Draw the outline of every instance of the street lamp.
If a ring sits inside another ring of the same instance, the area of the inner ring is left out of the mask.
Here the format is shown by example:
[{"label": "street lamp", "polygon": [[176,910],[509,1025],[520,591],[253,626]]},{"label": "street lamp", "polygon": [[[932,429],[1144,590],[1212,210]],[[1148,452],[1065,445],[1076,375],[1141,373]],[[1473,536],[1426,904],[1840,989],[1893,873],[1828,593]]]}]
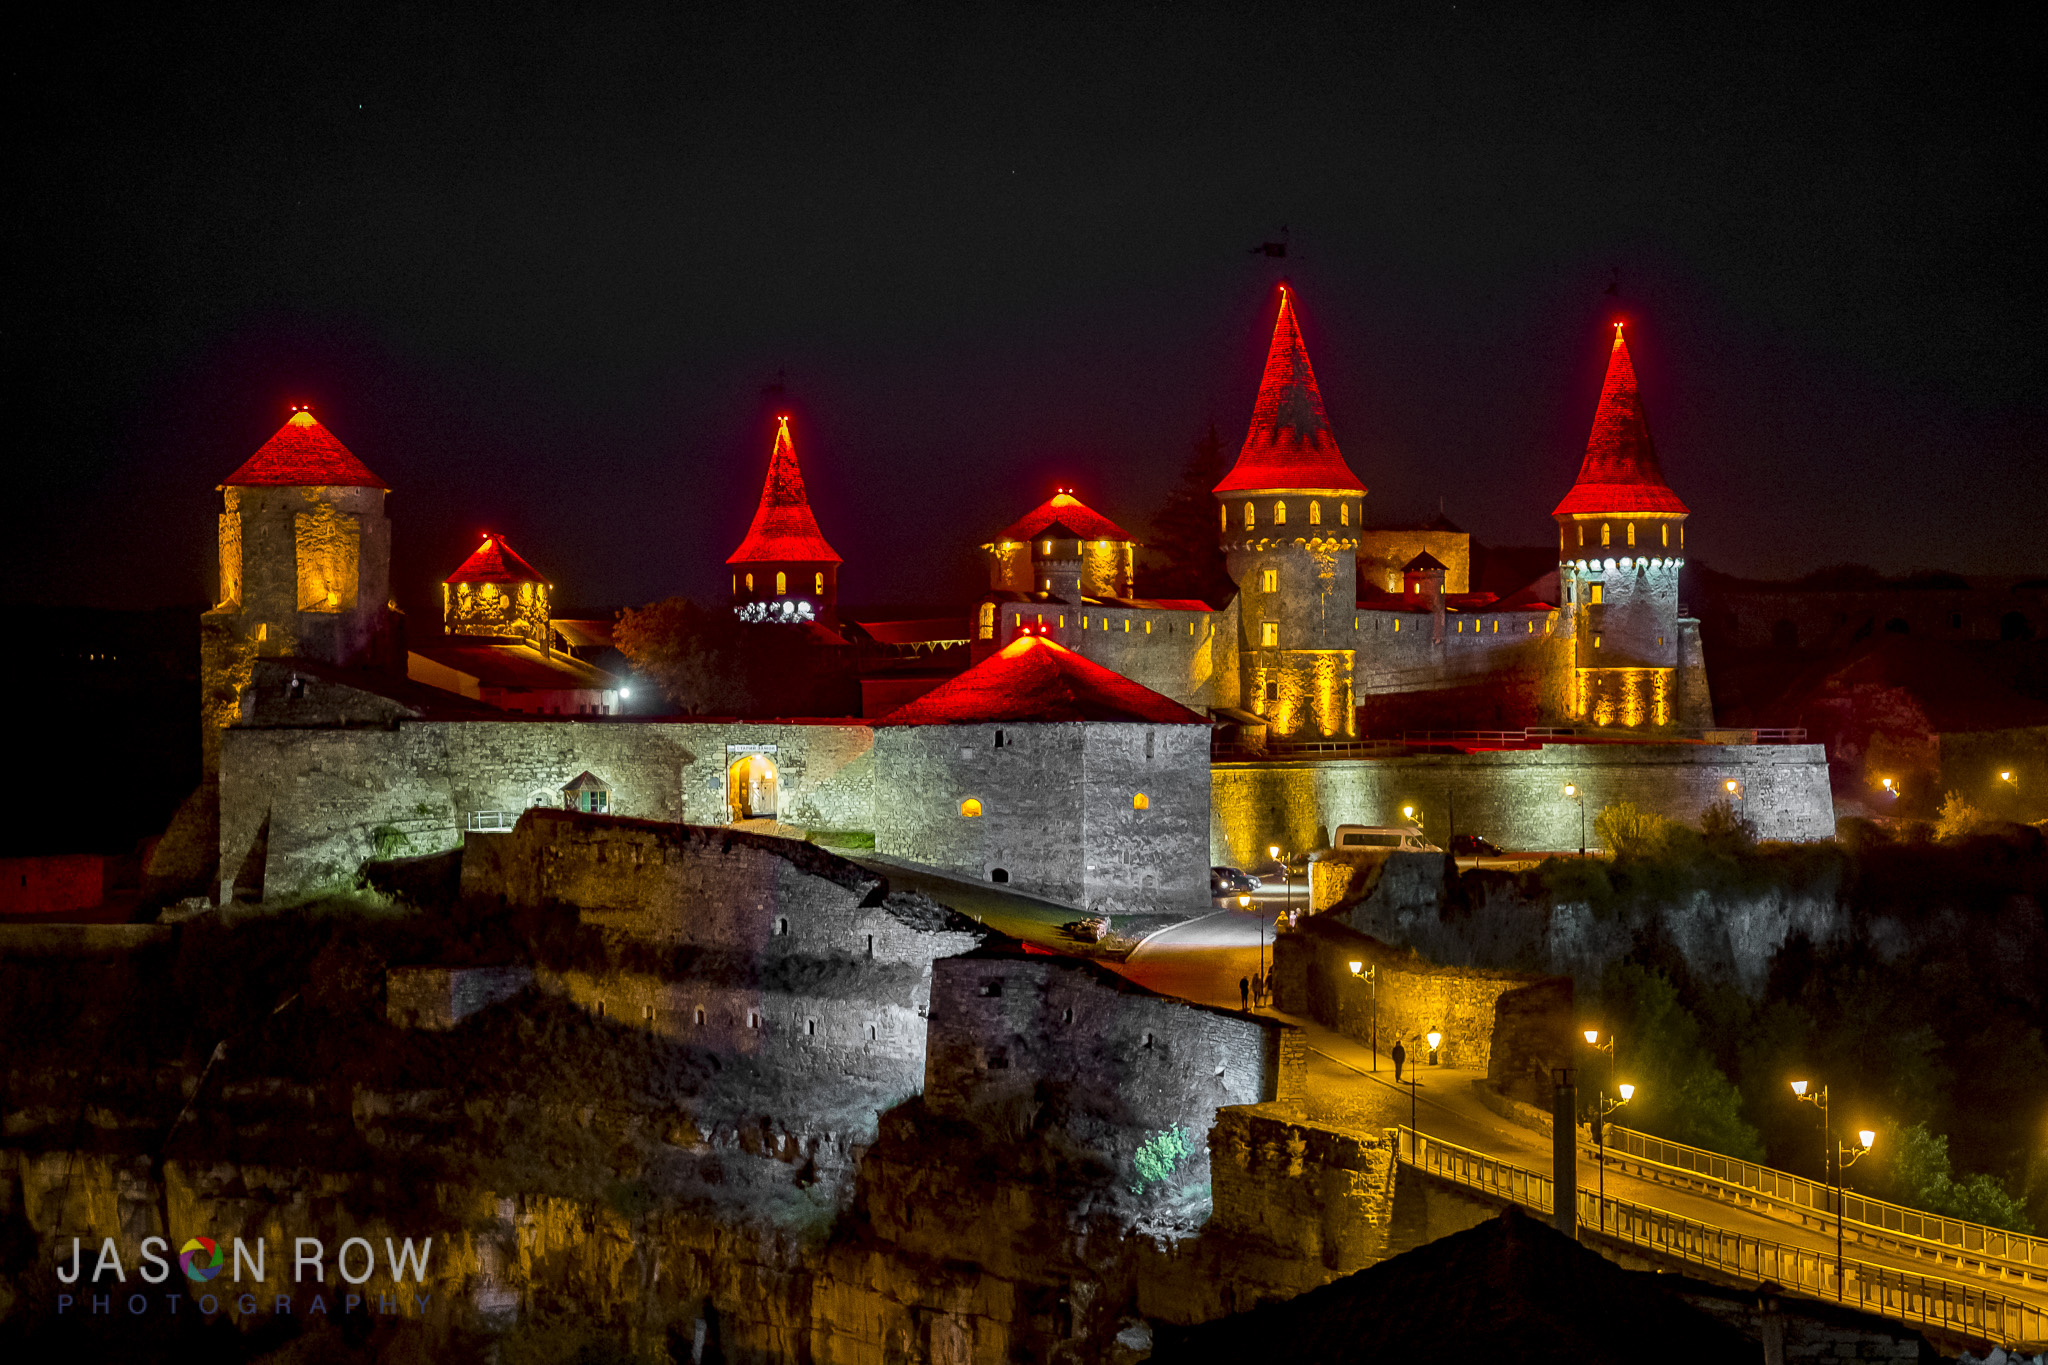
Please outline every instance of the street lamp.
[{"label": "street lamp", "polygon": [[1377,973],[1376,964],[1369,968],[1359,960],[1353,960],[1348,963],[1350,971],[1354,977],[1371,984],[1373,992],[1371,1038],[1372,1056],[1372,1070],[1375,1074],[1378,1068],[1377,1031]]},{"label": "street lamp", "polygon": [[1612,1087],[1615,1061],[1615,1036],[1610,1033],[1605,1043],[1599,1042],[1600,1030],[1596,1027],[1583,1030],[1583,1036],[1589,1048],[1607,1053],[1609,1060],[1608,1086]]},{"label": "street lamp", "polygon": [[1579,855],[1583,859],[1586,855],[1586,834],[1585,811],[1583,797],[1577,784],[1568,783],[1563,786],[1563,795],[1577,804],[1580,818],[1581,833]]},{"label": "street lamp", "polygon": [[1439,1065],[1438,1050],[1442,1035],[1439,1027],[1433,1027],[1427,1032],[1426,1036],[1429,1046],[1429,1065]]},{"label": "street lamp", "polygon": [[1278,845],[1269,845],[1268,852],[1271,859],[1280,864],[1283,875],[1283,882],[1285,907],[1291,914],[1291,869],[1282,858],[1282,848]]},{"label": "street lamp", "polygon": [[1746,816],[1746,792],[1741,782],[1735,779],[1727,779],[1724,784],[1725,790],[1737,801],[1740,811]]},{"label": "street lamp", "polygon": [[1901,794],[1894,778],[1886,777],[1881,779],[1882,788],[1888,795],[1895,799]]},{"label": "street lamp", "polygon": [[1860,1130],[1857,1135],[1860,1147],[1838,1146],[1832,1136],[1828,1088],[1823,1083],[1817,1094],[1809,1094],[1809,1083],[1803,1079],[1790,1082],[1794,1094],[1801,1101],[1815,1104],[1822,1111],[1824,1132],[1824,1154],[1834,1190],[1837,1225],[1837,1301],[1843,1300],[1844,1288],[1843,1225],[1845,1212],[1840,1172],[1873,1148],[1876,1133],[1871,1130]]},{"label": "street lamp", "polygon": [[[1604,1090],[1596,1101],[1592,1124],[1596,1141],[1596,1157],[1599,1168],[1599,1187],[1600,1227],[1604,1232],[1606,1207],[1604,1189],[1605,1164],[1604,1149],[1604,1128],[1607,1117],[1631,1101],[1636,1088],[1633,1084],[1624,1083],[1617,1087],[1618,1098],[1609,1099]],[[1589,1044],[1592,1039],[1592,1031],[1588,1031]],[[1610,1038],[1610,1057],[1612,1043]]]}]

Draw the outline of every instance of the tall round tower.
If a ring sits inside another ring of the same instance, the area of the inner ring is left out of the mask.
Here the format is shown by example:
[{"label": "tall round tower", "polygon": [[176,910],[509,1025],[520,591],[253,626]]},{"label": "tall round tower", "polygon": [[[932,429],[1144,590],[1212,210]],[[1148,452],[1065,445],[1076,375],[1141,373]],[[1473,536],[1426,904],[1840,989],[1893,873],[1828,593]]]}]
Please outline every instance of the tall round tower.
[{"label": "tall round tower", "polygon": [[781,415],[760,500],[748,534],[727,561],[732,568],[732,601],[735,612],[746,621],[789,623],[815,621],[829,626],[836,625],[837,572],[842,560],[825,540],[810,506],[785,416]]},{"label": "tall round tower", "polygon": [[390,603],[389,567],[391,528],[383,510],[388,487],[302,407],[220,485],[224,506],[219,518],[219,600],[202,619],[202,696],[205,774],[210,780],[217,771],[219,728],[233,722],[257,657],[292,657],[338,666],[392,666],[403,658]]},{"label": "tall round tower", "polygon": [[1356,733],[1356,713],[1352,694],[1357,540],[1366,488],[1345,462],[1336,445],[1300,334],[1291,293],[1282,285],[1280,307],[1251,424],[1235,465],[1214,490],[1227,569],[1239,590],[1241,700],[1244,708],[1265,717],[1277,738],[1340,738]]},{"label": "tall round tower", "polygon": [[1665,482],[1654,450],[1622,324],[1617,322],[1589,441],[1576,482],[1552,513],[1559,530],[1560,585],[1573,648],[1573,674],[1563,709],[1583,723],[1633,728],[1712,723],[1705,700],[1703,668],[1691,667],[1698,650],[1696,622],[1681,619],[1678,576],[1685,559],[1688,509]]}]

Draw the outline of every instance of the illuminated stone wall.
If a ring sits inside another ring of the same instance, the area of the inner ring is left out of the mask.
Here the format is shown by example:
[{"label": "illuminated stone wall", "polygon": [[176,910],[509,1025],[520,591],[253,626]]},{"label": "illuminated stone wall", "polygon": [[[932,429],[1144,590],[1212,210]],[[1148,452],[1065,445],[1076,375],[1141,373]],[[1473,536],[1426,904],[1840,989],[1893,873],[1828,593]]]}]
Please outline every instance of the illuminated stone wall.
[{"label": "illuminated stone wall", "polygon": [[522,640],[544,650],[549,645],[551,610],[551,590],[548,584],[528,581],[515,584],[483,583],[442,584],[445,632],[452,636],[474,636]]},{"label": "illuminated stone wall", "polygon": [[[1306,1079],[1307,1047],[1300,1029],[1277,1021],[1158,996],[1084,960],[977,952],[935,962],[926,1053],[925,1104],[935,1114],[973,1124],[995,1137],[1051,1130],[1127,1171],[1138,1143],[1177,1124],[1198,1143],[1224,1106],[1299,1098]],[[1198,1184],[1206,1173],[1196,1166],[1175,1177]]]},{"label": "illuminated stone wall", "polygon": [[1196,913],[1207,907],[1208,730],[1204,725],[1052,724],[882,727],[876,731],[875,769],[881,779],[872,819],[877,851],[987,880],[1002,879],[1020,891],[1103,913],[1170,911]]},{"label": "illuminated stone wall", "polygon": [[1453,800],[1459,833],[1477,833],[1510,850],[1577,850],[1580,836],[1579,807],[1561,793],[1567,782],[1584,792],[1587,840],[1598,848],[1592,817],[1605,805],[1629,800],[1654,813],[1696,824],[1708,803],[1726,796],[1725,781],[1738,780],[1745,794],[1744,811],[1765,838],[1794,840],[1831,838],[1835,827],[1824,752],[1819,745],[1551,745],[1534,750],[1422,755],[1387,759],[1215,764],[1211,852],[1215,862],[1243,866],[1261,860],[1268,844],[1299,850],[1325,847],[1339,824],[1397,825],[1403,805],[1414,804],[1428,837],[1441,845],[1447,837]]},{"label": "illuminated stone wall", "polygon": [[999,645],[1009,644],[1025,627],[1192,709],[1240,705],[1238,602],[1235,598],[1220,611],[1181,611],[1109,604],[1001,604],[996,608],[995,637]]}]

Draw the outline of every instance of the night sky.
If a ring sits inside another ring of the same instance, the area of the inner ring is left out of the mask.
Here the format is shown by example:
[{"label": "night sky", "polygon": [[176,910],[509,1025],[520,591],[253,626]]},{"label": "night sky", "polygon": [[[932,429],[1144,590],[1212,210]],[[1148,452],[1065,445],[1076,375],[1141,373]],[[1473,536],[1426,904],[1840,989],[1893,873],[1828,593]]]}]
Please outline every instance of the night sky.
[{"label": "night sky", "polygon": [[[558,603],[628,605],[676,592],[716,596],[759,489],[775,409],[788,412],[849,603],[917,603],[975,590],[972,548],[1062,483],[1139,531],[1212,419],[1233,451],[1243,436],[1282,274],[1297,286],[1305,334],[1340,442],[1380,522],[1444,511],[1485,541],[1540,544],[1584,446],[1612,317],[1626,317],[1665,473],[1692,508],[1695,557],[1738,574],[1783,575],[1842,560],[1983,572],[2045,571],[2042,45],[2037,13],[1909,30],[1787,7],[1330,7],[652,9],[504,4],[455,15],[351,5],[116,9],[14,43],[5,398],[14,506],[4,590],[14,601],[132,607],[199,601],[211,594],[215,486],[303,401],[391,485],[399,601],[432,621],[433,585],[491,528],[556,580]],[[1252,253],[1286,228],[1287,260]]]}]

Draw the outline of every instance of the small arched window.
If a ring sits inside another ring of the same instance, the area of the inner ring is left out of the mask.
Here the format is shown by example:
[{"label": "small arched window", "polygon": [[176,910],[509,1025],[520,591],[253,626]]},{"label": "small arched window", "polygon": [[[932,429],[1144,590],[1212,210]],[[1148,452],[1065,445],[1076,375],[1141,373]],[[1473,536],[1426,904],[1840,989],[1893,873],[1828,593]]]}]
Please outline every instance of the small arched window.
[{"label": "small arched window", "polygon": [[981,816],[983,812],[982,804],[978,799],[969,797],[961,801],[959,808],[960,814],[966,818],[976,818]]},{"label": "small arched window", "polygon": [[1611,528],[1610,524],[1603,522],[1601,529],[1601,545],[1606,546],[1611,544]]},{"label": "small arched window", "polygon": [[1227,534],[1229,527],[1229,519],[1227,506],[1219,505],[1219,510],[1221,525],[1221,531]]},{"label": "small arched window", "polygon": [[1682,549],[1685,544],[1685,529],[1682,522],[1679,527],[1679,545]]},{"label": "small arched window", "polygon": [[778,571],[776,575],[776,594],[781,595],[787,593],[787,576],[785,572]]},{"label": "small arched window", "polygon": [[1261,571],[1261,591],[1270,593],[1277,591],[1277,569],[1267,568]]},{"label": "small arched window", "polygon": [[1577,541],[1580,547],[1585,546],[1585,529],[1582,523],[1577,528],[1578,532]]},{"label": "small arched window", "polygon": [[1632,522],[1627,524],[1626,533],[1626,544],[1632,547],[1636,544],[1636,531],[1635,524]]},{"label": "small arched window", "polygon": [[753,592],[754,588],[754,576],[750,573],[746,575],[746,587],[748,592]]},{"label": "small arched window", "polygon": [[1135,810],[1143,811],[1149,809],[1149,797],[1143,792],[1134,793],[1132,805]]},{"label": "small arched window", "polygon": [[1348,503],[1340,503],[1340,524],[1344,526],[1350,526],[1349,515],[1349,507]]},{"label": "small arched window", "polygon": [[1255,505],[1248,501],[1244,506],[1244,529],[1250,530],[1255,528]]},{"label": "small arched window", "polygon": [[1053,552],[1053,542],[1049,539],[1044,542],[1043,551],[1045,555],[1050,556]]},{"label": "small arched window", "polygon": [[1663,523],[1661,530],[1661,535],[1662,545],[1668,548],[1670,541],[1669,528],[1669,523]]},{"label": "small arched window", "polygon": [[821,570],[814,574],[814,593],[822,595],[824,591],[824,576]]},{"label": "small arched window", "polygon": [[1286,525],[1286,505],[1284,501],[1277,501],[1274,505],[1274,513],[1273,520],[1275,525]]},{"label": "small arched window", "polygon": [[1320,502],[1312,499],[1309,510],[1310,525],[1321,525]]}]

